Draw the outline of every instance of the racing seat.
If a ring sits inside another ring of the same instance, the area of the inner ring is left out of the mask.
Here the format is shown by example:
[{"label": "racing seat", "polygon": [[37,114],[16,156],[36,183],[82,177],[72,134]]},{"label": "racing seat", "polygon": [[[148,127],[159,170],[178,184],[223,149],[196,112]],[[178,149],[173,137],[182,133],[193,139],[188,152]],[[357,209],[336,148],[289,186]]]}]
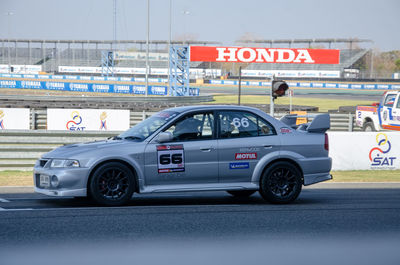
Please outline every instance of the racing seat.
[{"label": "racing seat", "polygon": [[173,133],[174,139],[183,141],[188,140],[192,140],[196,139],[201,135],[200,128],[202,121],[199,120],[192,117],[191,117],[179,122],[178,122]]},{"label": "racing seat", "polygon": [[234,130],[234,126],[233,126],[231,121],[227,120],[222,120],[220,121],[221,129],[221,138],[230,138],[232,135],[232,131]]}]

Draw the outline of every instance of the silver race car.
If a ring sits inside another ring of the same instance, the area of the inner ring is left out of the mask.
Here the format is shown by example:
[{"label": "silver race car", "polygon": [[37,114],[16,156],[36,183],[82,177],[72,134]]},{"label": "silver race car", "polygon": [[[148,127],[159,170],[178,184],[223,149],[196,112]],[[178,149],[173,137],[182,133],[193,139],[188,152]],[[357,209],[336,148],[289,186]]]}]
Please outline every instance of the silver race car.
[{"label": "silver race car", "polygon": [[135,193],[175,192],[180,191],[206,191],[223,190],[234,196],[249,196],[258,190],[264,199],[272,203],[288,203],[294,201],[299,195],[303,186],[331,179],[331,162],[328,139],[326,132],[330,127],[330,118],[328,114],[317,115],[311,123],[296,126],[296,116],[289,115],[278,120],[255,108],[239,106],[190,106],[169,109],[159,112],[123,133],[108,140],[62,146],[44,155],[37,162],[34,168],[35,191],[46,195],[79,197],[88,196],[100,204],[113,206],[126,204]]}]

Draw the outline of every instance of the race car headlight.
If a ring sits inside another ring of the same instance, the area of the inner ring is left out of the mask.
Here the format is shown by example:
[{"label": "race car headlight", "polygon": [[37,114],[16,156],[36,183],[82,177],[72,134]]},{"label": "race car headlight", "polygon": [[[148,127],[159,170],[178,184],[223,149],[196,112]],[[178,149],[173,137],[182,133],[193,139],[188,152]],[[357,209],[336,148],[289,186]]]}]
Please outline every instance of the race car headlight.
[{"label": "race car headlight", "polygon": [[50,165],[50,167],[55,168],[72,167],[80,167],[79,161],[77,160],[59,159],[53,159]]}]

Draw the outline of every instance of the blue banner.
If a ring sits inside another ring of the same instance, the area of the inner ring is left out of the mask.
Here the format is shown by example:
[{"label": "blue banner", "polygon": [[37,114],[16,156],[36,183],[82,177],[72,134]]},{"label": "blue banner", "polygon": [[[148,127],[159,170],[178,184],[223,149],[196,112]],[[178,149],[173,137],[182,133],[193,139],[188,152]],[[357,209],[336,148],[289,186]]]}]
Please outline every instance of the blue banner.
[{"label": "blue banner", "polygon": [[[0,77],[7,78],[18,78],[41,79],[48,79],[69,80],[73,80],[96,81],[111,81],[134,82],[145,82],[145,78],[141,77],[137,78],[133,77],[132,78],[128,77],[116,77],[88,76],[66,75],[47,75],[27,74],[0,74]],[[169,79],[165,78],[149,78],[149,82],[156,83],[167,83]]]},{"label": "blue banner", "polygon": [[[31,81],[9,80],[0,80],[0,88],[11,88],[34,89],[54,90],[65,91],[92,92],[103,93],[110,93],[133,94],[145,94],[145,85],[133,85],[111,84],[82,83],[69,83],[65,82],[45,81]],[[168,95],[168,86],[148,86],[148,95]]]},{"label": "blue banner", "polygon": [[[64,91],[92,92],[101,93],[111,93],[130,94],[145,95],[146,90],[145,85],[112,84],[86,83],[74,83],[51,81],[34,81],[28,80],[24,81],[18,80],[0,80],[0,88],[10,88],[33,89],[55,90]],[[168,86],[153,85],[148,87],[148,95],[168,96]],[[189,96],[199,96],[199,88],[189,88]]]}]

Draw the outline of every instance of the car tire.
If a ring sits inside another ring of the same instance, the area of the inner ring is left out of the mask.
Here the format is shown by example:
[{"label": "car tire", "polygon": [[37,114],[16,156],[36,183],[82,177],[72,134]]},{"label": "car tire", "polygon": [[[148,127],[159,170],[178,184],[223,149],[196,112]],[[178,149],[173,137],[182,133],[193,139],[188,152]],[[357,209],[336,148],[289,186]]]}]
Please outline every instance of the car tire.
[{"label": "car tire", "polygon": [[226,192],[235,197],[248,197],[255,193],[257,191],[253,190],[231,190]]},{"label": "car tire", "polygon": [[281,162],[277,162],[268,167],[264,172],[260,180],[260,193],[263,198],[267,201],[271,203],[278,204],[284,204],[289,203],[295,200],[299,195],[301,191],[302,187],[302,175],[300,171],[297,167],[292,164],[288,162],[283,161]]},{"label": "car tire", "polygon": [[365,131],[369,132],[373,132],[377,130],[375,128],[373,122],[367,122],[365,123],[364,124],[362,130]]},{"label": "car tire", "polygon": [[135,189],[135,179],[133,174],[131,170],[126,166],[120,163],[116,162],[111,162],[102,165],[95,170],[90,180],[90,184],[89,189],[91,198],[96,202],[103,205],[110,206],[120,206],[126,204],[131,198]]}]

